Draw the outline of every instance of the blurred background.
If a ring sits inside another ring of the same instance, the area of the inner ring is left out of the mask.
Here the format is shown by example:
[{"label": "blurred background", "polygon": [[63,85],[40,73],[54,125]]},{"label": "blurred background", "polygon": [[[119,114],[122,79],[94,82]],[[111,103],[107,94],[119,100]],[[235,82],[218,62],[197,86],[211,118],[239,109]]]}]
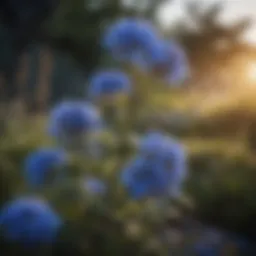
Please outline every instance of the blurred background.
[{"label": "blurred background", "polygon": [[[21,24],[17,31],[25,32],[18,37],[8,34],[2,25],[0,33],[1,40],[0,55],[2,71],[0,75],[1,104],[0,151],[0,169],[2,181],[1,202],[5,201],[9,194],[10,187],[15,186],[14,178],[23,156],[32,148],[41,143],[43,139],[38,137],[38,132],[43,129],[42,121],[54,103],[67,98],[84,98],[87,79],[94,71],[116,65],[101,49],[100,44],[101,33],[105,26],[115,20],[125,16],[139,16],[148,18],[159,28],[166,38],[175,38],[184,48],[188,56],[191,68],[190,78],[179,88],[167,92],[161,90],[148,93],[149,88],[161,88],[161,83],[153,78],[128,67],[126,71],[132,76],[134,84],[138,85],[148,97],[143,116],[137,124],[138,131],[143,131],[145,125],[154,120],[167,131],[181,139],[189,150],[190,178],[187,190],[194,201],[195,206],[193,214],[203,222],[255,239],[256,231],[255,217],[256,213],[256,78],[256,2],[252,0],[237,1],[227,0],[220,1],[214,0],[195,1],[183,0],[142,0],[138,1],[128,0],[62,0],[39,29],[24,23],[24,31]],[[6,186],[6,176],[13,186]]]}]

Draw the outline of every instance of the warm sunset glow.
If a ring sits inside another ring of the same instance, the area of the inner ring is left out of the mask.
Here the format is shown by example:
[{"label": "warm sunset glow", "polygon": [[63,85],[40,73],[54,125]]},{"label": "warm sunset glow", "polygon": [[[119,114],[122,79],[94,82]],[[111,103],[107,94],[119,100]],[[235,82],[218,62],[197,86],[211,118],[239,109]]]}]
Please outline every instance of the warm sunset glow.
[{"label": "warm sunset glow", "polygon": [[249,64],[248,71],[248,76],[249,80],[256,83],[256,62],[254,63]]}]

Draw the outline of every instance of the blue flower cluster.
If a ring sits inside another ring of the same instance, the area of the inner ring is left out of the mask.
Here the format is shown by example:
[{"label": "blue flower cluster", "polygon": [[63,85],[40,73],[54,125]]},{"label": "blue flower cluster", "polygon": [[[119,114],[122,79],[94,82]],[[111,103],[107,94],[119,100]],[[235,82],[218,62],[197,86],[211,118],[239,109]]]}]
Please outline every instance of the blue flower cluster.
[{"label": "blue flower cluster", "polygon": [[109,27],[103,37],[103,42],[102,44],[104,49],[108,50],[115,59],[126,62],[132,60],[134,53],[138,53],[145,52],[151,48],[151,44],[157,40],[157,33],[151,25],[144,20],[131,18],[126,18],[121,20],[120,20]]},{"label": "blue flower cluster", "polygon": [[104,36],[103,43],[104,48],[110,52],[115,59],[135,65],[141,69],[152,73],[158,77],[162,78],[165,81],[173,85],[179,84],[184,81],[189,77],[189,67],[186,55],[183,49],[174,41],[167,41],[161,38],[153,27],[144,21],[137,19],[133,19],[125,19],[114,24],[109,28]]},{"label": "blue flower cluster", "polygon": [[54,242],[55,239],[62,225],[62,221],[60,217],[55,213],[47,203],[39,199],[31,197],[25,197],[13,201],[4,206],[0,214],[0,224],[1,234],[9,241],[14,242],[18,242],[28,246],[45,243],[48,244]]},{"label": "blue flower cluster", "polygon": [[63,102],[59,104],[51,111],[49,119],[49,124],[48,131],[50,135],[56,138],[62,138],[76,136],[97,129],[101,126],[101,121],[100,114],[94,106],[89,103],[82,102],[78,101],[66,101],[68,102]]},{"label": "blue flower cluster", "polygon": [[125,73],[118,70],[112,70],[108,71],[104,71],[96,73],[92,78],[89,85],[88,91],[88,95],[91,100],[99,100],[103,97],[106,96],[110,96],[122,94],[129,94],[132,90],[131,86],[131,82],[129,78]]},{"label": "blue flower cluster", "polygon": [[186,176],[186,157],[185,152],[181,145],[168,137],[158,133],[150,133],[145,136],[141,143],[138,156],[129,163],[123,170],[121,179],[128,192],[133,198],[138,199],[144,198],[149,196],[152,197],[175,197],[180,195],[180,189],[182,188],[182,184]]}]

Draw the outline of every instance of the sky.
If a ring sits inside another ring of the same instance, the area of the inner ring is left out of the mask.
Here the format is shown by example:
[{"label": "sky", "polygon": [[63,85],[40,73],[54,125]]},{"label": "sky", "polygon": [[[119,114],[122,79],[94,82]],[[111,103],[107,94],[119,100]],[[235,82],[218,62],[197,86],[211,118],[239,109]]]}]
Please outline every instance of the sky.
[{"label": "sky", "polygon": [[[227,24],[231,23],[245,17],[252,17],[252,25],[244,35],[244,39],[251,44],[256,45],[256,0],[222,0],[224,5],[224,9],[220,17],[221,21]],[[168,26],[178,19],[182,18],[182,19],[186,18],[186,14],[184,6],[185,3],[191,0],[173,0],[168,3],[164,4],[158,11],[158,15],[160,22],[163,26]],[[202,9],[209,4],[218,2],[221,0],[201,0],[202,4],[203,2]]]}]

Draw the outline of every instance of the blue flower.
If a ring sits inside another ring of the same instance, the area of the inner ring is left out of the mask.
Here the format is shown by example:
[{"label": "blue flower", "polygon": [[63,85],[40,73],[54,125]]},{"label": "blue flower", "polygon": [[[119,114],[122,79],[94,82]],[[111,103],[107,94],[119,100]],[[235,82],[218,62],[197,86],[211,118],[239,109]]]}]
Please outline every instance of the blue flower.
[{"label": "blue flower", "polygon": [[94,99],[100,98],[102,96],[107,96],[117,94],[126,94],[130,92],[131,90],[131,82],[129,78],[126,74],[122,72],[117,70],[112,70],[114,71],[104,71],[97,73],[93,76],[89,85],[89,89],[88,94],[89,94],[89,98]]},{"label": "blue flower", "polygon": [[63,102],[59,104],[54,108],[50,114],[48,131],[51,136],[58,138],[63,138],[71,136],[77,136],[92,130],[99,128],[101,124],[101,119],[98,111],[93,105],[79,101],[66,101],[68,102]]},{"label": "blue flower", "polygon": [[180,143],[160,133],[153,132],[146,134],[139,147],[139,157],[128,165],[122,173],[122,181],[125,186],[131,193],[135,193],[135,197],[140,194],[144,196],[157,195],[162,195],[174,197],[178,197],[180,195],[187,172],[187,163],[186,161],[187,157],[185,151]]},{"label": "blue flower", "polygon": [[146,51],[151,47],[150,45],[155,41],[157,37],[157,33],[151,25],[145,21],[139,19],[133,18],[126,18],[121,20],[120,20],[109,27],[104,35],[103,40],[103,47],[111,53],[115,59],[122,61],[130,61],[133,56],[135,52],[142,52]]},{"label": "blue flower", "polygon": [[41,200],[34,198],[20,198],[6,204],[1,211],[0,216],[0,227],[1,233],[4,237],[6,239],[11,242],[17,242],[29,245],[40,243],[52,243],[55,239],[57,235],[59,229],[62,225],[62,221],[58,215],[52,210],[48,204]]},{"label": "blue flower", "polygon": [[158,164],[158,162],[153,159],[150,160],[146,158],[139,157],[127,165],[122,172],[121,177],[121,181],[124,185],[130,195],[134,199],[138,199],[150,197],[157,197],[168,194],[169,182],[168,173],[162,168]]},{"label": "blue flower", "polygon": [[49,148],[42,148],[28,155],[28,156],[25,160],[25,179],[30,187],[39,187],[44,185],[48,185],[53,182],[53,183],[57,182],[60,178],[64,176],[63,172],[59,169],[64,166],[67,160],[67,156],[65,152],[61,150]]},{"label": "blue flower", "polygon": [[179,84],[189,77],[189,68],[188,61],[186,55],[184,51],[177,43],[170,41],[171,42],[159,40],[154,42],[156,43],[151,45],[153,45],[150,50],[148,50],[146,55],[137,54],[133,59],[134,64],[138,66],[145,71],[149,71],[173,85]]},{"label": "blue flower", "polygon": [[83,182],[83,187],[89,194],[96,195],[105,195],[107,191],[107,187],[105,183],[99,179],[92,177],[86,177],[84,181]]}]

